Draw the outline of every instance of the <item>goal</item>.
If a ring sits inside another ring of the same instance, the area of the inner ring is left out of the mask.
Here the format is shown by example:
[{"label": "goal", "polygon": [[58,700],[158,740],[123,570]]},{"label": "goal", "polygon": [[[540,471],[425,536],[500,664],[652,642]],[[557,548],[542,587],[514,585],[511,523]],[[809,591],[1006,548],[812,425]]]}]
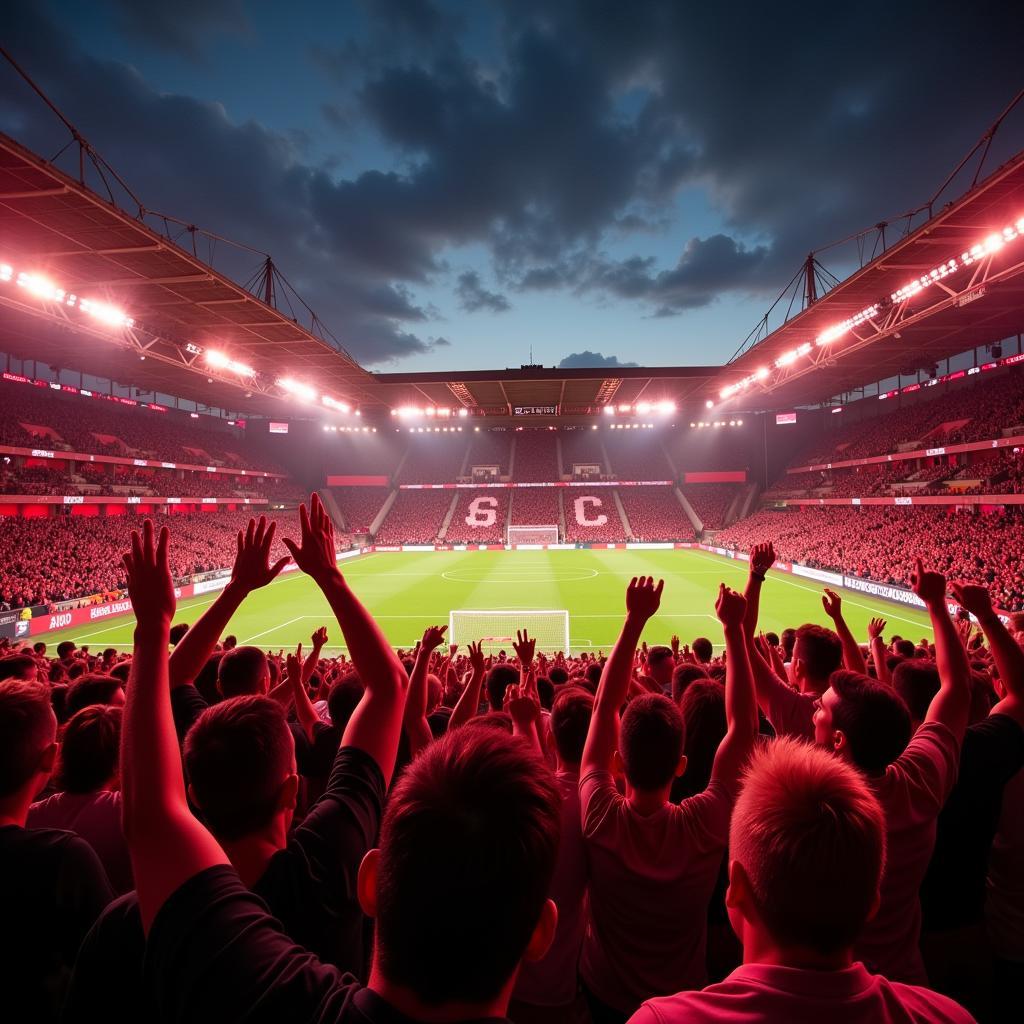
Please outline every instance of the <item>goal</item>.
[{"label": "goal", "polygon": [[526,544],[532,545],[557,544],[559,540],[558,525],[510,525],[507,529],[507,543],[511,546]]},{"label": "goal", "polygon": [[487,653],[493,653],[504,648],[510,654],[517,630],[526,629],[531,637],[537,640],[537,650],[547,653],[569,653],[569,614],[567,610],[473,610],[459,609],[450,611],[447,642],[463,647],[470,642],[479,642]]}]

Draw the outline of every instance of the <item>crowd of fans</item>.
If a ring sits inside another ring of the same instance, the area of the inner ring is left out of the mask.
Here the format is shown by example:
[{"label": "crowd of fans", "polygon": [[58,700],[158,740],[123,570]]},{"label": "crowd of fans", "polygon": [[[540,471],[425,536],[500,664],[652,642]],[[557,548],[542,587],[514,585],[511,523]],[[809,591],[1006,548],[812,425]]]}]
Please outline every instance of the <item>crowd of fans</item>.
[{"label": "crowd of fans", "polygon": [[603,440],[613,475],[621,479],[654,481],[673,479],[673,471],[658,436],[643,430],[611,430],[605,432]]},{"label": "crowd of fans", "polygon": [[562,470],[565,475],[573,475],[573,466],[578,465],[598,466],[602,475],[606,470],[606,460],[600,431],[591,430],[588,426],[577,430],[563,431],[559,434],[561,452]]},{"label": "crowd of fans", "polygon": [[768,539],[773,539],[782,558],[811,566],[907,587],[918,553],[945,572],[988,586],[1003,609],[1024,609],[1024,523],[1018,510],[981,515],[968,511],[954,511],[942,506],[798,506],[780,510],[764,509],[724,530],[716,538],[717,543],[745,550]]},{"label": "crowd of fans", "polygon": [[[233,615],[284,567],[265,523],[251,523],[239,537],[230,583],[194,623],[176,625],[172,567],[180,535],[145,527],[122,556],[137,625],[131,654],[0,643],[0,885],[7,942],[0,969],[6,1019],[42,1021],[287,1021],[448,1024],[505,1018],[521,1024],[829,1021],[838,1024],[963,1024],[1017,1020],[1024,963],[1024,635],[994,614],[988,589],[952,580],[917,560],[910,583],[929,613],[934,640],[901,639],[876,618],[860,638],[848,628],[838,594],[824,591],[822,623],[765,635],[757,630],[761,607],[773,608],[772,543],[754,548],[743,594],[721,585],[714,608],[726,644],[718,657],[707,638],[651,637],[665,583],[642,577],[627,584],[621,633],[608,657],[539,650],[524,631],[494,656],[445,644],[445,626],[429,627],[414,650],[393,650],[336,565],[332,525],[316,496],[283,541],[288,555],[318,586],[337,621],[315,630],[310,650],[272,656],[225,635]],[[974,614],[977,625],[949,618],[947,595]],[[337,628],[346,654],[324,657]]]},{"label": "crowd of fans", "polygon": [[725,520],[731,505],[742,489],[741,485],[726,483],[687,484],[682,489],[705,529],[718,530],[726,525]]},{"label": "crowd of fans", "polygon": [[622,543],[627,533],[616,503],[617,489],[606,487],[589,490],[582,488],[566,488],[560,490],[565,528],[565,542]]},{"label": "crowd of fans", "polygon": [[513,475],[514,480],[520,482],[553,482],[560,480],[561,470],[558,462],[557,447],[560,433],[543,430],[523,430],[515,433],[515,461]]},{"label": "crowd of fans", "polygon": [[330,489],[332,494],[340,509],[350,532],[354,534],[366,534],[390,493],[387,487],[342,487]]},{"label": "crowd of fans", "polygon": [[552,488],[517,488],[512,491],[511,525],[547,526],[560,526],[560,503],[557,490]]},{"label": "crowd of fans", "polygon": [[511,490],[504,488],[489,488],[477,490],[464,489],[457,492],[458,496],[452,516],[444,537],[446,543],[461,544],[468,543],[505,544],[509,505]]},{"label": "crowd of fans", "polygon": [[633,538],[638,541],[672,541],[679,542],[692,541],[695,537],[694,528],[677,497],[674,487],[623,487],[618,490]]},{"label": "crowd of fans", "polygon": [[386,545],[407,543],[418,544],[434,543],[437,539],[445,516],[454,497],[452,490],[399,490],[393,503],[375,537],[376,543]]}]

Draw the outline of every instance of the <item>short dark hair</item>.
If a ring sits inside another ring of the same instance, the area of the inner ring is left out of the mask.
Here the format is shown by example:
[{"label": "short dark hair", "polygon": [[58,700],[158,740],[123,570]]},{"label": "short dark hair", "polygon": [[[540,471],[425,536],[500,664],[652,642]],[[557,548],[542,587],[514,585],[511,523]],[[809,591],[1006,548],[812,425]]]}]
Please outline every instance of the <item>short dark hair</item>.
[{"label": "short dark hair", "polygon": [[687,688],[696,680],[709,678],[708,673],[703,666],[685,662],[674,667],[671,685],[671,695],[673,700],[680,701]]},{"label": "short dark hair", "polygon": [[122,717],[122,708],[106,705],[90,705],[76,712],[66,724],[63,730],[54,781],[58,790],[70,793],[81,794],[93,792],[117,774]]},{"label": "short dark hair", "polygon": [[169,640],[172,646],[176,646],[186,634],[190,627],[188,623],[177,623],[172,626],[169,633]]},{"label": "short dark hair", "polygon": [[830,685],[840,699],[832,709],[833,728],[842,730],[848,741],[852,762],[868,774],[879,774],[903,752],[912,734],[912,725],[910,712],[902,697],[891,687],[859,673],[843,669],[832,673]]},{"label": "short dark hair", "polygon": [[795,644],[797,631],[793,627],[788,627],[783,630],[780,638],[780,642],[787,660],[791,660],[793,648]]},{"label": "short dark hair", "polygon": [[764,635],[770,646],[779,646],[780,641],[778,634],[773,631],[767,631]]},{"label": "short dark hair", "polygon": [[712,642],[708,639],[704,637],[697,637],[691,645],[693,653],[697,658],[700,663],[707,664],[713,659],[714,652]]},{"label": "short dark hair", "polygon": [[[521,739],[482,729],[463,728],[447,734],[425,749],[410,765],[390,796],[381,831],[377,894],[377,952],[381,970],[390,982],[404,987],[429,1006],[451,1002],[478,1003],[492,1001],[510,979],[522,957],[547,899],[559,842],[561,800],[550,769]],[[453,890],[436,884],[439,865],[460,882],[453,901]]]},{"label": "short dark hair", "polygon": [[893,648],[895,652],[902,657],[910,659],[915,657],[917,648],[913,641],[908,639],[896,639],[893,644]]},{"label": "short dark hair", "polygon": [[237,839],[258,831],[270,821],[276,810],[281,784],[294,769],[294,742],[283,711],[279,704],[263,696],[244,696],[226,700],[203,711],[186,736],[183,753],[186,773],[202,815],[214,835],[225,840]]},{"label": "short dark hair", "polygon": [[70,641],[63,641],[57,645],[57,656],[62,660],[70,654],[73,653],[76,648],[75,642]]},{"label": "short dark hair", "polygon": [[127,684],[131,670],[131,658],[127,660],[121,661],[111,667],[109,672],[110,676],[120,681],[123,685]]},{"label": "short dark hair", "polygon": [[484,715],[479,715],[471,719],[461,728],[476,728],[506,733],[513,736],[514,726],[510,713],[503,711],[492,711]]},{"label": "short dark hair", "polygon": [[683,719],[677,704],[669,698],[658,694],[645,694],[633,699],[627,707],[621,721],[619,745],[626,776],[631,785],[640,790],[653,791],[671,782],[675,775],[683,752],[685,733]]},{"label": "short dark hair", "polygon": [[333,725],[340,730],[344,730],[364,693],[364,687],[357,673],[350,672],[332,686],[327,698],[328,711]]},{"label": "short dark hair", "polygon": [[26,679],[26,673],[30,674],[28,681],[36,680],[37,668],[34,658],[29,655],[15,654],[0,659],[0,680],[9,678]]},{"label": "short dark hair", "polygon": [[693,795],[704,790],[709,783],[714,760],[719,746],[727,731],[727,722],[725,710],[725,688],[721,682],[708,678],[694,680],[685,691],[679,705],[684,724],[685,743],[683,751],[687,757],[687,768],[682,780],[687,795]]},{"label": "short dark hair", "polygon": [[55,726],[47,688],[40,683],[11,679],[0,682],[0,797],[5,797],[17,792],[38,772],[41,754],[55,739]]},{"label": "short dark hair", "polygon": [[937,667],[934,662],[914,658],[901,661],[892,672],[892,685],[907,705],[913,720],[920,722],[924,720],[932,700],[940,688],[940,679]]},{"label": "short dark hair", "polygon": [[237,636],[230,634],[223,638],[222,645],[224,651],[228,651],[234,649],[237,645]]},{"label": "short dark hair", "polygon": [[568,686],[559,691],[552,705],[550,720],[550,728],[558,754],[563,762],[573,765],[580,765],[594,706],[594,697],[584,687]]},{"label": "short dark hair", "polygon": [[601,676],[603,672],[603,663],[596,659],[594,659],[589,662],[585,671],[585,675],[588,681],[596,687],[600,682]]},{"label": "short dark hair", "polygon": [[569,681],[569,674],[567,670],[560,666],[554,666],[549,669],[548,673],[548,677],[555,686],[559,686]]},{"label": "short dark hair", "polygon": [[798,659],[803,663],[810,678],[820,683],[825,684],[833,672],[839,668],[842,662],[842,645],[838,636],[834,631],[812,623],[802,625],[797,631],[794,644],[793,657]]},{"label": "short dark hair", "polygon": [[76,679],[71,685],[66,696],[65,705],[65,713],[69,718],[85,707],[92,705],[105,705],[111,703],[115,693],[123,689],[123,681],[111,675],[94,673],[84,675]]},{"label": "short dark hair", "polygon": [[489,705],[492,710],[498,711],[502,709],[507,688],[518,683],[520,674],[518,669],[506,663],[500,663],[493,666],[488,673],[486,681],[486,692]]},{"label": "short dark hair", "polygon": [[268,671],[268,659],[261,649],[249,645],[235,648],[223,654],[218,665],[218,689],[225,698],[260,694],[260,681]]},{"label": "short dark hair", "polygon": [[548,711],[551,711],[556,689],[547,676],[539,676],[536,680],[536,685],[538,694],[542,708]]},{"label": "short dark hair", "polygon": [[647,661],[649,666],[652,667],[664,661],[673,657],[671,649],[668,646],[659,645],[648,648]]}]

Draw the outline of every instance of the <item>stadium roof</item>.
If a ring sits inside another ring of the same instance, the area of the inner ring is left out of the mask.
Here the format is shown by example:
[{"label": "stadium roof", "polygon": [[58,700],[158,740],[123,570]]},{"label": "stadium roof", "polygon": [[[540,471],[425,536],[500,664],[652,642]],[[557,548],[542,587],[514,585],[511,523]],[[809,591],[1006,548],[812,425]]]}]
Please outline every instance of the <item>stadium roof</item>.
[{"label": "stadium roof", "polygon": [[[716,393],[708,396],[718,402],[720,389],[761,373],[764,377],[742,389],[728,404],[756,408],[780,408],[817,403],[862,385],[926,367],[942,359],[1024,331],[1024,229],[1015,227],[1024,215],[1024,151],[830,291],[726,367],[714,383]],[[827,342],[815,343],[822,333],[876,305],[875,314]],[[899,290],[925,276],[931,281],[926,288],[912,288],[906,296],[893,299]],[[793,359],[787,358],[802,345],[810,349]],[[977,246],[983,252],[963,260]],[[996,234],[1000,238],[989,247],[984,244]]]}]

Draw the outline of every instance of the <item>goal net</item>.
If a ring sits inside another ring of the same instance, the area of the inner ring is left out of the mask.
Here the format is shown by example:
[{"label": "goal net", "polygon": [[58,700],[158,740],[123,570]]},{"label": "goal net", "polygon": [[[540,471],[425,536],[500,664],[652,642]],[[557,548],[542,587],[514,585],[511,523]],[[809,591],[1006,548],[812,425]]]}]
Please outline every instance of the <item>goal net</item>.
[{"label": "goal net", "polygon": [[507,529],[507,542],[510,546],[525,544],[557,544],[559,540],[558,525],[522,525],[514,526],[510,525]]},{"label": "goal net", "polygon": [[531,638],[536,638],[538,650],[546,653],[569,652],[569,614],[567,610],[469,610],[459,609],[450,611],[447,642],[463,647],[470,642],[479,642],[487,653],[494,653],[504,648],[512,656],[511,648],[518,630],[526,629]]}]

